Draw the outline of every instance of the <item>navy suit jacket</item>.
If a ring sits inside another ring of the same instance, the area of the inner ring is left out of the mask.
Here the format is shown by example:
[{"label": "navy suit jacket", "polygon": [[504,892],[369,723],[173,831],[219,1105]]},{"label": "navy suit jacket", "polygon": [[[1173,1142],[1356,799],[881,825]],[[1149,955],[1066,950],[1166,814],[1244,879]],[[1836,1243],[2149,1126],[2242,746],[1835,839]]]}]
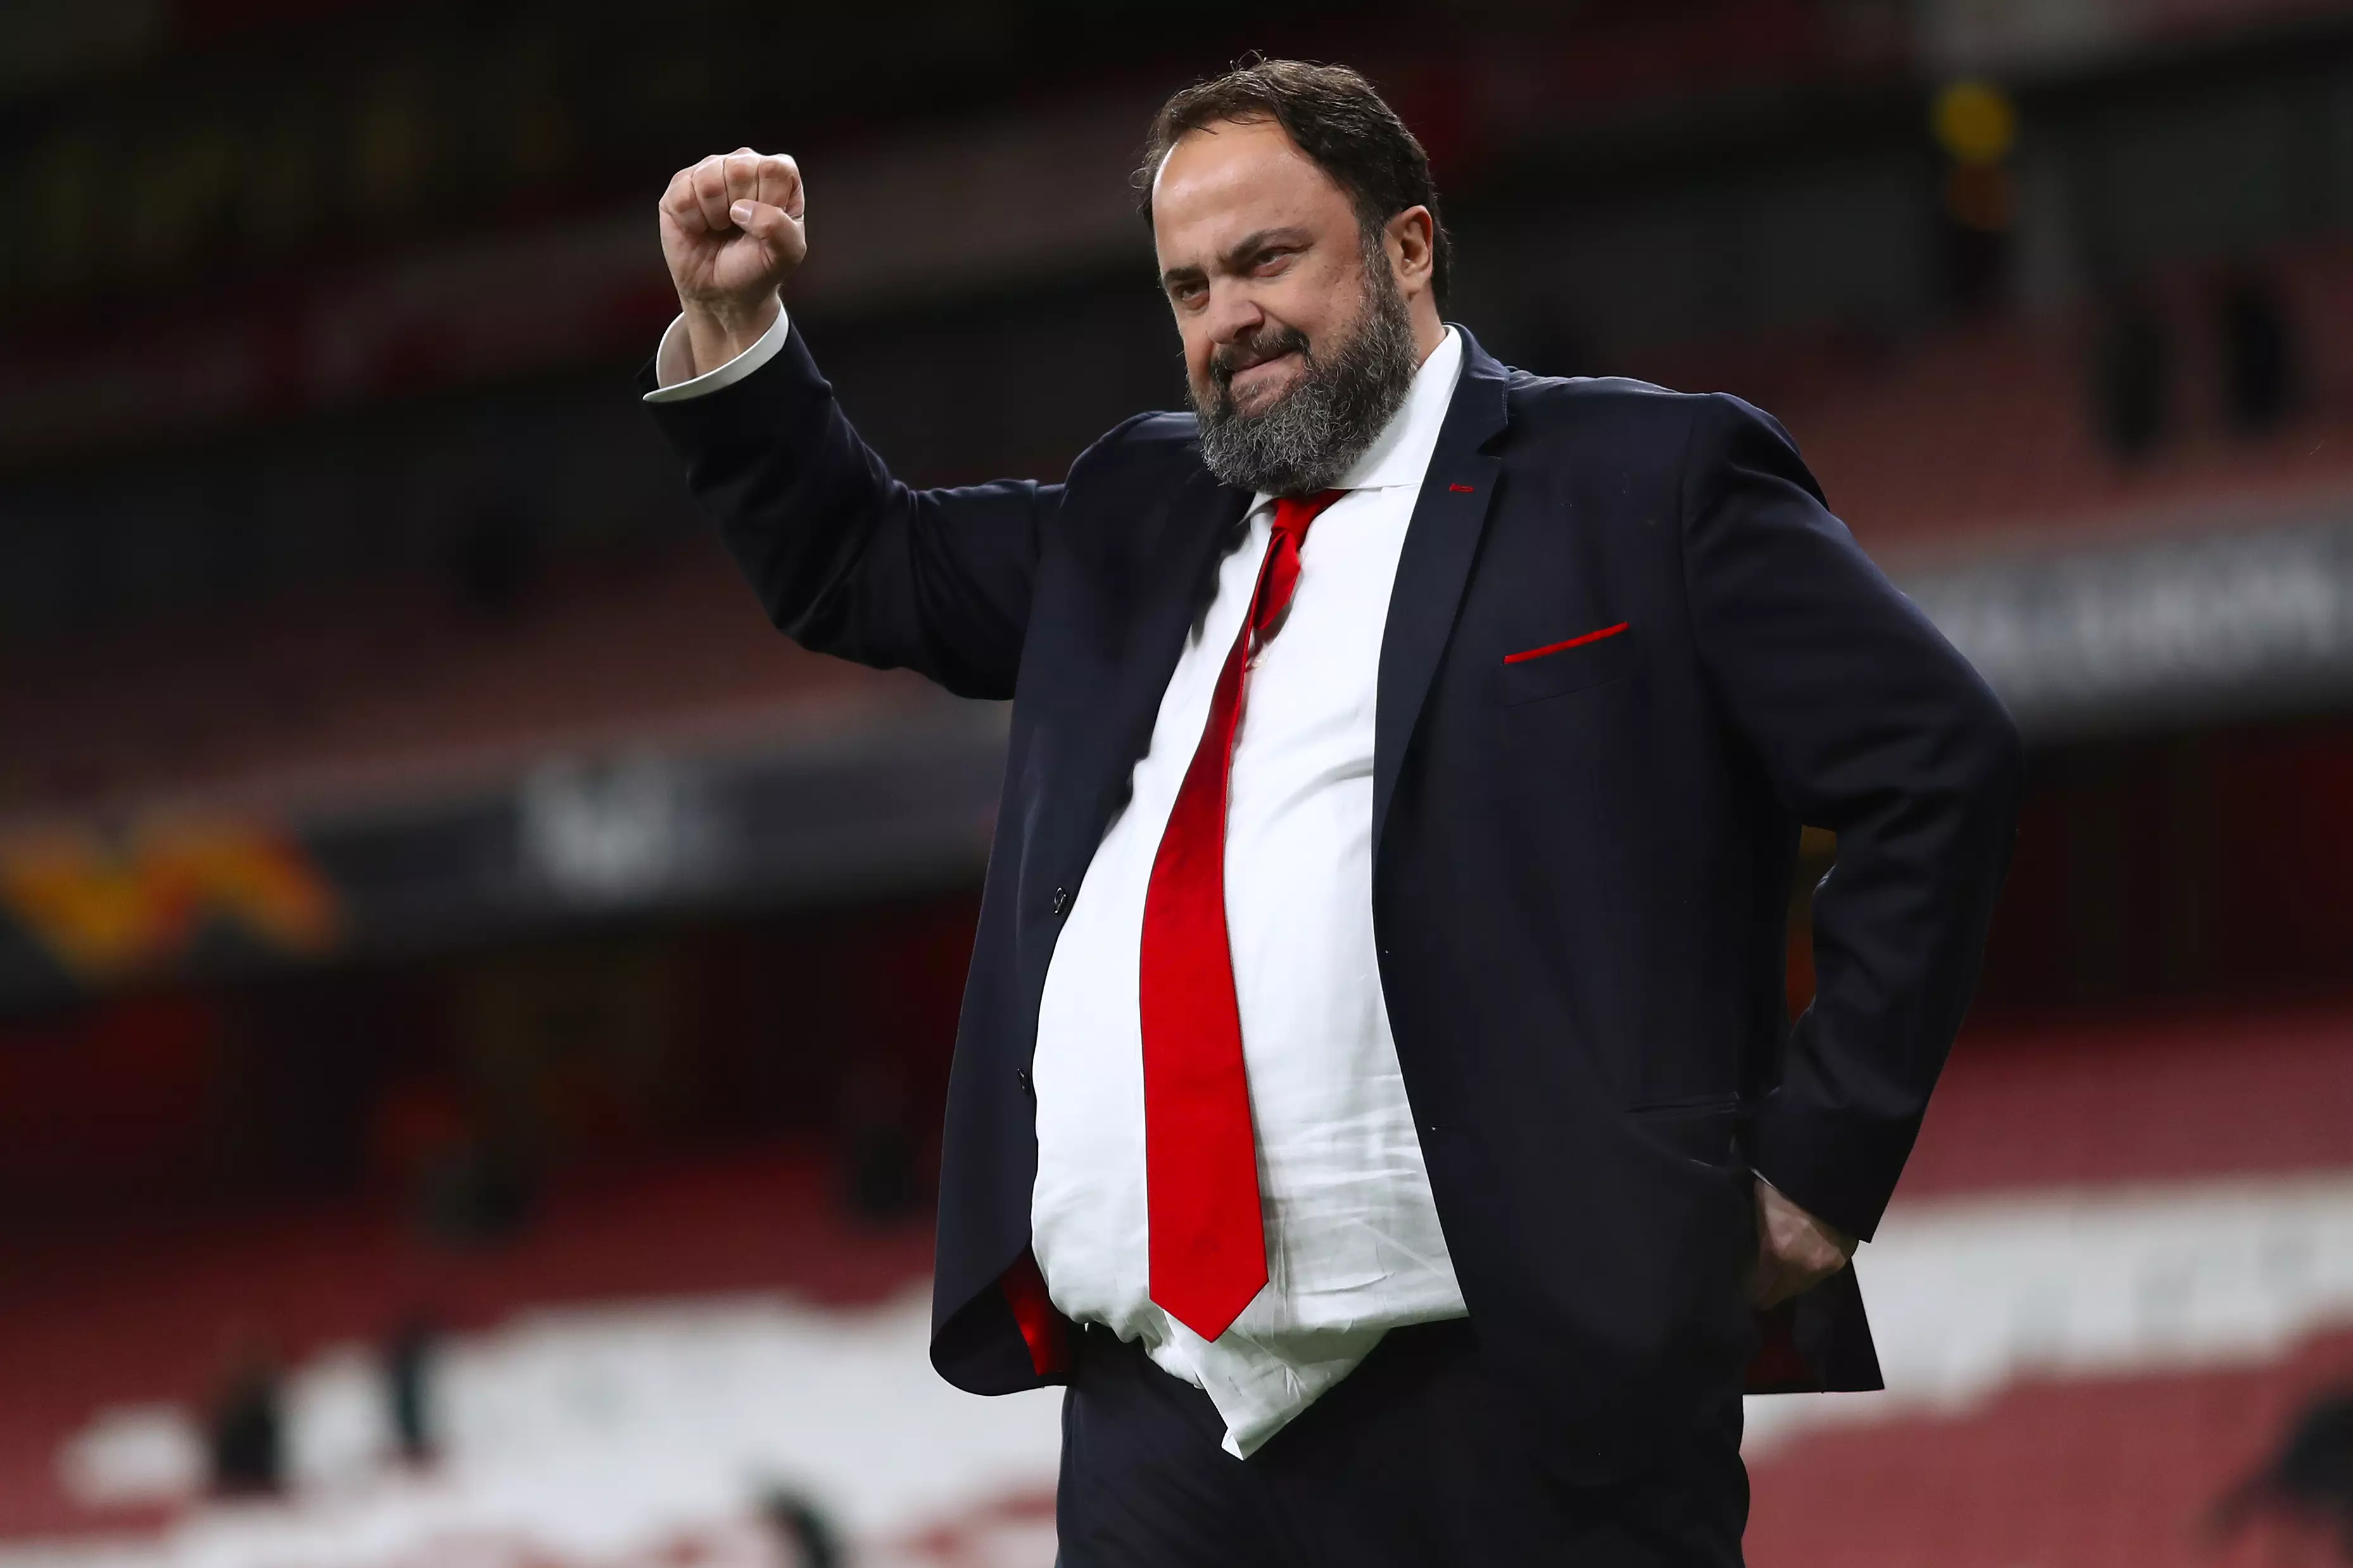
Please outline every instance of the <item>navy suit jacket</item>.
[{"label": "navy suit jacket", "polygon": [[[1565,1478],[1616,1477],[1741,1385],[1873,1388],[1878,1372],[1852,1268],[1767,1321],[1742,1303],[1754,1237],[1751,1169],[1817,1215],[1868,1238],[1886,1205],[1968,1001],[2011,841],[2022,766],[2015,728],[1980,678],[1852,542],[1777,422],[1733,396],[1679,395],[1625,379],[1545,379],[1499,364],[1465,334],[1464,365],[1402,548],[1377,671],[1373,914],[1384,992],[1440,1216],[1478,1337]],[[719,393],[652,408],[773,622],[806,647],[880,667],[909,667],[964,695],[1013,701],[1003,793],[951,1076],[943,1153],[931,1354],[949,1382],[988,1394],[1041,1382],[998,1281],[1027,1253],[1037,1143],[1029,1075],[1043,983],[1061,921],[1149,739],[1164,688],[1251,499],[1205,470],[1190,414],[1142,414],[1082,454],[1064,481],[919,490],[897,481],[850,426],[795,329],[773,362]],[[1792,1028],[1785,1004],[1785,925],[1799,824],[1834,830],[1838,860],[1812,901],[1817,996]]]}]

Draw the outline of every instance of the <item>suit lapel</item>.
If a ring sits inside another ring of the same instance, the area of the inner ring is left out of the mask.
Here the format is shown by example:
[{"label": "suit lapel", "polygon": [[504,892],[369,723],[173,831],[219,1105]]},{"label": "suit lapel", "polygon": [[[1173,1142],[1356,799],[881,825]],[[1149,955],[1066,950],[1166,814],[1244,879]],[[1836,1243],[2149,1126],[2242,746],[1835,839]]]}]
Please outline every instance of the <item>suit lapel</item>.
[{"label": "suit lapel", "polygon": [[1177,486],[1149,542],[1138,547],[1136,591],[1116,670],[1095,723],[1080,810],[1049,817],[1061,837],[1046,862],[1057,885],[1076,888],[1131,780],[1134,765],[1149,747],[1159,706],[1191,628],[1214,593],[1217,567],[1251,498],[1198,468]]},{"label": "suit lapel", "polygon": [[[1377,677],[1373,842],[1377,855],[1397,779],[1467,582],[1501,463],[1481,449],[1506,426],[1507,372],[1465,330],[1462,370],[1407,532],[1388,612]],[[1161,700],[1194,621],[1213,594],[1216,568],[1251,498],[1198,468],[1176,489],[1137,562],[1138,593],[1086,769],[1082,809],[1044,815],[1058,841],[1040,860],[1048,887],[1077,885],[1150,740]]]},{"label": "suit lapel", "polygon": [[1373,842],[1377,858],[1398,779],[1440,659],[1448,643],[1493,494],[1501,460],[1482,451],[1507,425],[1507,371],[1459,326],[1463,337],[1463,365],[1404,541],[1384,632],[1377,682]]}]

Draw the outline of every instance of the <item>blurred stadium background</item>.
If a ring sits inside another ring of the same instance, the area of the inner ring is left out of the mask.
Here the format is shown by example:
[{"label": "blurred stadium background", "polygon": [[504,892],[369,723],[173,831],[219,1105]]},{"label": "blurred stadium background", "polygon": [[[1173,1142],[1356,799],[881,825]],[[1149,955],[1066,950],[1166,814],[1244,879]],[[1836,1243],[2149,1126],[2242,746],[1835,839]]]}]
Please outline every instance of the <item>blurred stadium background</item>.
[{"label": "blurred stadium background", "polygon": [[[1117,417],[1179,397],[1177,363],[1124,179],[1151,107],[1247,47],[1351,60],[1378,79],[1433,150],[1461,254],[1456,315],[1517,364],[1740,392],[1786,421],[1855,532],[2002,689],[2034,742],[2035,785],[1979,1001],[1883,1236],[1861,1257],[1892,1391],[1751,1405],[1755,1563],[1977,1568],[2278,1560],[2262,1538],[2212,1539],[2209,1509],[2353,1369],[2353,6],[2288,0],[1702,0],[1409,7],[1208,1],[1155,19],[1077,0],[593,6],[307,0],[5,0],[0,28],[0,1565],[559,1568],[822,1563],[1039,1568],[1051,1561],[1054,1396],[975,1402],[938,1385],[923,1360],[928,1207],[944,1068],[997,784],[1003,714],[801,654],[771,632],[702,528],[629,383],[670,312],[651,205],[673,167],[743,142],[803,156],[817,247],[793,309],[870,437],[915,480],[1051,474]],[[1793,907],[1792,1004],[1810,988],[1801,892]]]}]

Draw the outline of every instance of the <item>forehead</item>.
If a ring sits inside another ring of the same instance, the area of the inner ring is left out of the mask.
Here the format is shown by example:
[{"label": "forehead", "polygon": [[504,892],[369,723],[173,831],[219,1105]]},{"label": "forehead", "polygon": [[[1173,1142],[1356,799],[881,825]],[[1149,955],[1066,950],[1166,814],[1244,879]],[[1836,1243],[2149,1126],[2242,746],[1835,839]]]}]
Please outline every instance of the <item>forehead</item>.
[{"label": "forehead", "polygon": [[1221,122],[1182,136],[1163,162],[1154,181],[1152,206],[1155,241],[1165,264],[1177,262],[1180,252],[1209,251],[1259,229],[1285,226],[1322,227],[1354,220],[1345,192],[1271,120]]}]

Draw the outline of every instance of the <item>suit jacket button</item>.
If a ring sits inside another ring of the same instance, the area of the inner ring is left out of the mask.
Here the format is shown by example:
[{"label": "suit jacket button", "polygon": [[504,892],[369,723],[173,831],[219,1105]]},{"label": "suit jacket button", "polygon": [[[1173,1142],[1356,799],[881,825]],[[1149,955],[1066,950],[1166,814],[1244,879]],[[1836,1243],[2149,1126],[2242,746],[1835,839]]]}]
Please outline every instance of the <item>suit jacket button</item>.
[{"label": "suit jacket button", "polygon": [[1057,887],[1052,893],[1050,902],[1050,913],[1056,917],[1062,916],[1067,907],[1070,897],[1068,889],[1062,887]]},{"label": "suit jacket button", "polygon": [[1021,1088],[1026,1091],[1029,1089],[1031,1086],[1029,1070],[1026,1068],[1017,1069],[1017,1079]]}]

